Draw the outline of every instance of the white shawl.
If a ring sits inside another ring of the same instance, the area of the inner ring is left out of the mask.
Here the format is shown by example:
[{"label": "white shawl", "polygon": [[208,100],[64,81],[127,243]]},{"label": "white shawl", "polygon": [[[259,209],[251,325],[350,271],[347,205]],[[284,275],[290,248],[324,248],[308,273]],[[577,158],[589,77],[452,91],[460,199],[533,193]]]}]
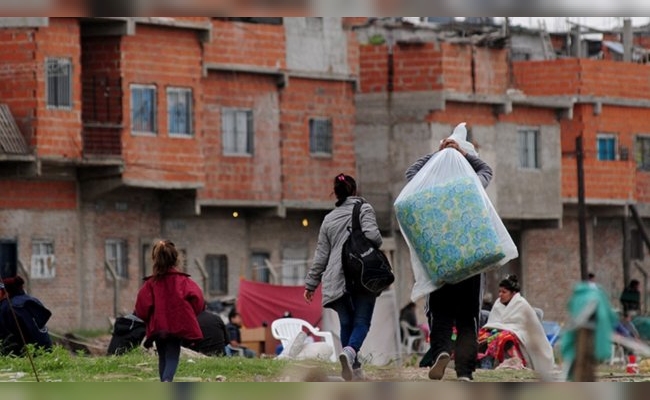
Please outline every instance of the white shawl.
[{"label": "white shawl", "polygon": [[491,329],[507,330],[515,334],[521,343],[524,354],[531,368],[542,373],[547,373],[552,371],[554,366],[554,357],[553,350],[545,334],[543,327],[534,310],[526,300],[517,292],[506,307],[499,301],[495,302],[485,327]]}]

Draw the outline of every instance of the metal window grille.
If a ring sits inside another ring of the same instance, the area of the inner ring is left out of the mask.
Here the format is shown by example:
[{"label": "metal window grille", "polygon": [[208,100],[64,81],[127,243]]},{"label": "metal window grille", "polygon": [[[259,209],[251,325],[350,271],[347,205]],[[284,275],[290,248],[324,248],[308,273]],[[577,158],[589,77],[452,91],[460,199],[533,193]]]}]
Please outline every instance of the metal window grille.
[{"label": "metal window grille", "polygon": [[39,240],[37,241],[33,241],[32,246],[31,269],[30,274],[31,278],[38,279],[50,279],[55,277],[56,275],[54,248],[53,242],[49,241],[43,241]]},{"label": "metal window grille", "polygon": [[192,135],[192,89],[187,89],[171,88],[167,90],[168,114],[168,130],[170,134],[185,135]]},{"label": "metal window grille", "polygon": [[645,171],[650,171],[650,136],[638,136],[636,140],[636,156],[635,156],[638,168]]},{"label": "metal window grille", "polygon": [[206,267],[209,278],[209,286],[208,288],[211,295],[226,295],[228,292],[228,260],[226,255],[206,255]]},{"label": "metal window grille", "polygon": [[50,58],[46,60],[46,78],[47,104],[49,107],[72,108],[72,66],[71,59],[61,58]]},{"label": "metal window grille", "polygon": [[331,119],[320,119],[314,118],[309,120],[310,153],[313,154],[319,154],[332,155],[332,123]]},{"label": "metal window grille", "polygon": [[125,240],[111,240],[113,239],[105,241],[105,252],[106,262],[113,266],[117,275],[122,278],[128,278],[128,270],[127,245]]},{"label": "metal window grille", "polygon": [[145,86],[133,85],[131,88],[131,108],[132,130],[136,132],[148,132],[153,133],[157,132],[156,117],[156,88],[152,86]]},{"label": "metal window grille", "polygon": [[226,108],[222,110],[222,127],[223,149],[224,154],[229,155],[252,155],[254,148],[253,143],[254,139],[253,120],[253,115],[252,110],[248,110],[230,109]]},{"label": "metal window grille", "polygon": [[531,129],[529,130],[520,130],[518,135],[520,154],[520,166],[523,168],[536,169],[540,168],[539,157],[539,131]]}]

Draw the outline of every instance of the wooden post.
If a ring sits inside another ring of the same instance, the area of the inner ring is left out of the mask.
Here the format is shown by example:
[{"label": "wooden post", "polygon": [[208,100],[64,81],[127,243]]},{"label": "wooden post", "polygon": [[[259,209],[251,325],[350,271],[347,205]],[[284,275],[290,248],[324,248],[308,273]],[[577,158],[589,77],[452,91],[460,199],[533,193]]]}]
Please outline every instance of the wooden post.
[{"label": "wooden post", "polygon": [[596,382],[595,371],[596,364],[594,356],[594,331],[591,329],[582,327],[577,330],[576,347],[576,359],[574,365],[573,381],[577,382]]}]

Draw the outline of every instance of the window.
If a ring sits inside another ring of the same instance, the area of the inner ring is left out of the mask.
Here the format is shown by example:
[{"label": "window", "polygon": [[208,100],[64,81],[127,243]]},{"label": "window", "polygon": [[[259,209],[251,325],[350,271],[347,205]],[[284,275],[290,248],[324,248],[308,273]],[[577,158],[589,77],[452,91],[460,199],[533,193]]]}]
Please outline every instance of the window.
[{"label": "window", "polygon": [[65,58],[48,58],[46,61],[46,81],[47,103],[48,107],[61,108],[72,108],[72,66],[71,59]]},{"label": "window", "polygon": [[111,239],[105,241],[105,261],[113,267],[118,277],[123,278],[128,278],[128,269],[127,246],[125,240],[117,240]]},{"label": "window", "polygon": [[311,118],[309,122],[310,153],[313,155],[332,155],[332,122],[330,119],[320,118]]},{"label": "window", "polygon": [[635,157],[638,168],[645,171],[650,171],[650,136],[637,136],[636,143],[636,152]]},{"label": "window", "polygon": [[215,295],[224,295],[228,294],[228,261],[226,255],[206,255],[206,267],[209,279],[209,285],[208,289],[210,294]]},{"label": "window", "polygon": [[131,117],[132,131],[136,132],[157,133],[156,116],[156,90],[155,86],[131,85]]},{"label": "window", "polygon": [[188,136],[192,135],[192,89],[168,88],[167,91],[168,115],[168,130],[169,134]]},{"label": "window", "polygon": [[229,17],[228,20],[233,21],[237,21],[251,23],[261,24],[278,25],[282,25],[283,21],[283,17]]},{"label": "window", "polygon": [[33,279],[50,279],[56,277],[55,265],[54,246],[52,241],[34,240],[32,243],[31,270],[30,274]]},{"label": "window", "polygon": [[616,160],[616,135],[612,134],[597,134],[597,148],[598,160],[607,161]]},{"label": "window", "polygon": [[297,246],[284,247],[282,255],[282,277],[281,281],[282,285],[297,286],[303,285],[309,262],[308,257],[308,251],[306,246],[297,245]]},{"label": "window", "polygon": [[222,111],[222,124],[223,146],[223,152],[227,155],[253,155],[253,140],[254,136],[253,129],[253,115],[252,110],[245,110],[225,108]]},{"label": "window", "polygon": [[266,252],[253,252],[251,255],[251,279],[254,281],[268,283],[270,282],[270,272],[266,261],[270,259],[270,254]]},{"label": "window", "polygon": [[539,131],[534,129],[522,129],[518,131],[518,133],[520,160],[520,167],[530,169],[540,169],[539,156]]}]

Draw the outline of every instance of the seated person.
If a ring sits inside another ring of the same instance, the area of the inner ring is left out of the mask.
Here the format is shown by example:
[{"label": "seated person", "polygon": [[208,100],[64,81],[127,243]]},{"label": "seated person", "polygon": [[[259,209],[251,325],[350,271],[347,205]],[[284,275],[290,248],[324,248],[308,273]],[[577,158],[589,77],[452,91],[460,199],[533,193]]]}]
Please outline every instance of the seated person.
[{"label": "seated person", "polygon": [[486,324],[479,332],[479,357],[482,366],[486,364],[484,358],[492,361],[495,365],[510,357],[519,357],[522,361],[523,365],[541,372],[549,372],[553,369],[554,363],[553,350],[544,332],[543,327],[531,305],[520,295],[520,287],[516,276],[511,275],[499,283],[499,300],[495,302]]},{"label": "seated person", "polygon": [[0,284],[0,327],[1,353],[5,355],[23,355],[25,348],[25,344],[31,344],[44,349],[51,349],[52,343],[46,325],[52,314],[38,299],[26,294],[24,290],[24,281],[22,277],[17,276],[4,279]]},{"label": "seated person", "polygon": [[217,314],[208,310],[204,310],[197,317],[198,322],[204,338],[195,343],[183,342],[183,346],[208,356],[222,356],[226,354],[226,346],[229,341],[229,335],[225,325],[221,317]]},{"label": "seated person", "polygon": [[229,342],[224,349],[227,356],[237,356],[241,354],[247,358],[252,358],[256,357],[255,352],[241,345],[241,331],[242,321],[241,316],[234,308],[229,314],[229,322],[226,326],[227,334],[228,332]]}]

